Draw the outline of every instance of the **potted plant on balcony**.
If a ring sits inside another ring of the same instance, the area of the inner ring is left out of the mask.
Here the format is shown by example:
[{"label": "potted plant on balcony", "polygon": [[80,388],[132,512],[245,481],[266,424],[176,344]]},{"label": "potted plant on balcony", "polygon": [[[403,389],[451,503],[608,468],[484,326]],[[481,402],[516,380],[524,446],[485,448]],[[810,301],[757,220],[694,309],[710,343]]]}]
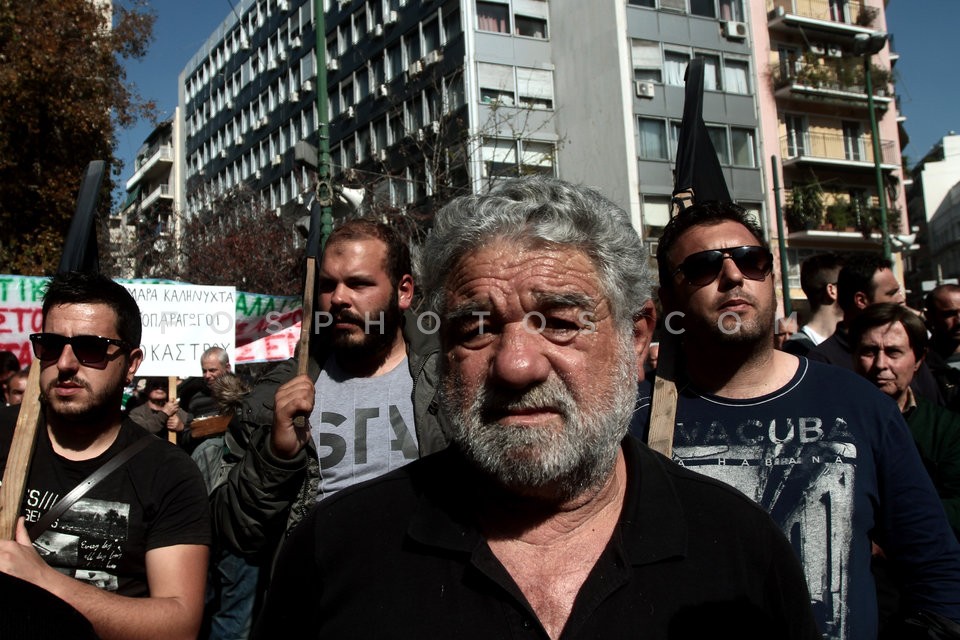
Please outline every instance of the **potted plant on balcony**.
[{"label": "potted plant on balcony", "polygon": [[838,198],[834,203],[828,206],[826,210],[825,221],[831,225],[834,229],[839,231],[850,230],[854,228],[856,221],[856,213],[853,206],[850,201]]},{"label": "potted plant on balcony", "polygon": [[821,223],[823,215],[823,192],[819,183],[815,182],[800,184],[794,184],[791,191],[791,201],[786,210],[786,221],[791,231],[799,231],[815,229]]},{"label": "potted plant on balcony", "polygon": [[[857,227],[861,232],[865,238],[869,238],[873,232],[880,232],[881,228],[880,211],[879,207],[871,206],[862,213],[858,218]],[[898,207],[894,206],[888,208],[887,215],[887,230],[888,234],[895,235],[901,233],[901,211]]]}]

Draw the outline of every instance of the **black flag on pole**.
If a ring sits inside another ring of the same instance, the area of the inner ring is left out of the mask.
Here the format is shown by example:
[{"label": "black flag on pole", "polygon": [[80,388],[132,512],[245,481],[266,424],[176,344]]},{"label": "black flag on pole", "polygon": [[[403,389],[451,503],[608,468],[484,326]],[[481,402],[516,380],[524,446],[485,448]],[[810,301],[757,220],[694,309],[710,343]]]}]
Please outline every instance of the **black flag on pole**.
[{"label": "black flag on pole", "polygon": [[80,187],[75,213],[66,238],[58,272],[79,271],[99,273],[99,260],[95,225],[96,209],[101,186],[105,175],[106,163],[100,159],[89,163]]},{"label": "black flag on pole", "polygon": [[679,132],[673,198],[673,215],[692,205],[695,201],[731,201],[719,161],[702,116],[704,73],[704,61],[695,57],[688,66],[685,78],[685,98],[682,124]]}]

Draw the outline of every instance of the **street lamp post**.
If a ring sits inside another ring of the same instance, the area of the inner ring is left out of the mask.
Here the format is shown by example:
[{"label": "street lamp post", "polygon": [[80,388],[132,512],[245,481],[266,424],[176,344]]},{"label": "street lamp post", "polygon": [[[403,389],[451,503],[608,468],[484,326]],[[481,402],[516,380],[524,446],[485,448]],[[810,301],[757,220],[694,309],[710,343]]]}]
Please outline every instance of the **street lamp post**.
[{"label": "street lamp post", "polygon": [[317,199],[322,209],[320,241],[322,247],[332,231],[333,223],[332,211],[333,193],[331,178],[329,135],[328,94],[326,59],[326,45],[324,3],[320,0],[314,0],[315,28],[317,125],[318,144],[317,163],[318,180],[317,187]]},{"label": "street lamp post", "polygon": [[891,259],[892,251],[888,227],[886,197],[881,165],[882,159],[878,125],[876,116],[871,74],[871,57],[883,49],[887,41],[887,34],[883,32],[876,32],[871,34],[859,34],[855,36],[853,49],[855,54],[863,55],[863,65],[871,129],[874,166],[880,212],[880,224],[884,258]]}]

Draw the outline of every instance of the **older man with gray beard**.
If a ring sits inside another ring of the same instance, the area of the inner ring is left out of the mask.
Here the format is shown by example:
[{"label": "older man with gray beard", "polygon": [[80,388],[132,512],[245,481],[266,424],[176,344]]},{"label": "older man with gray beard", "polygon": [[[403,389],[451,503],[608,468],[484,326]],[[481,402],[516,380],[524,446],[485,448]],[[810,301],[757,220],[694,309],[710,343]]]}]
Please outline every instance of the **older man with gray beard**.
[{"label": "older man with gray beard", "polygon": [[441,409],[453,420],[453,446],[321,502],[285,544],[257,632],[260,637],[559,638],[682,637],[817,638],[802,572],[788,544],[764,512],[731,488],[677,467],[625,434],[634,404],[642,359],[654,324],[646,251],[624,212],[596,192],[549,178],[512,180],[487,195],[458,198],[440,211],[423,255],[428,305],[439,321],[443,358]]}]

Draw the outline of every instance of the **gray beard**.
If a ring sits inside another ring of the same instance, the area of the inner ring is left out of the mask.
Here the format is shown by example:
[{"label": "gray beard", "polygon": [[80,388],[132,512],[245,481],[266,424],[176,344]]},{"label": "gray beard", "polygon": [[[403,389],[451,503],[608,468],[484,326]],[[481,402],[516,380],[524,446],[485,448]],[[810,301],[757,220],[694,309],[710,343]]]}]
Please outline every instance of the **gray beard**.
[{"label": "gray beard", "polygon": [[[578,407],[569,390],[556,374],[538,386],[515,392],[483,386],[468,405],[460,375],[451,374],[441,390],[441,405],[454,424],[454,440],[474,465],[513,493],[559,503],[568,501],[600,487],[608,479],[635,406],[637,378],[635,359],[631,348],[623,351],[606,381],[606,388],[591,396],[590,407]],[[494,417],[504,409],[533,408],[548,407],[559,410],[565,426],[561,433],[551,429],[497,423]]]}]

